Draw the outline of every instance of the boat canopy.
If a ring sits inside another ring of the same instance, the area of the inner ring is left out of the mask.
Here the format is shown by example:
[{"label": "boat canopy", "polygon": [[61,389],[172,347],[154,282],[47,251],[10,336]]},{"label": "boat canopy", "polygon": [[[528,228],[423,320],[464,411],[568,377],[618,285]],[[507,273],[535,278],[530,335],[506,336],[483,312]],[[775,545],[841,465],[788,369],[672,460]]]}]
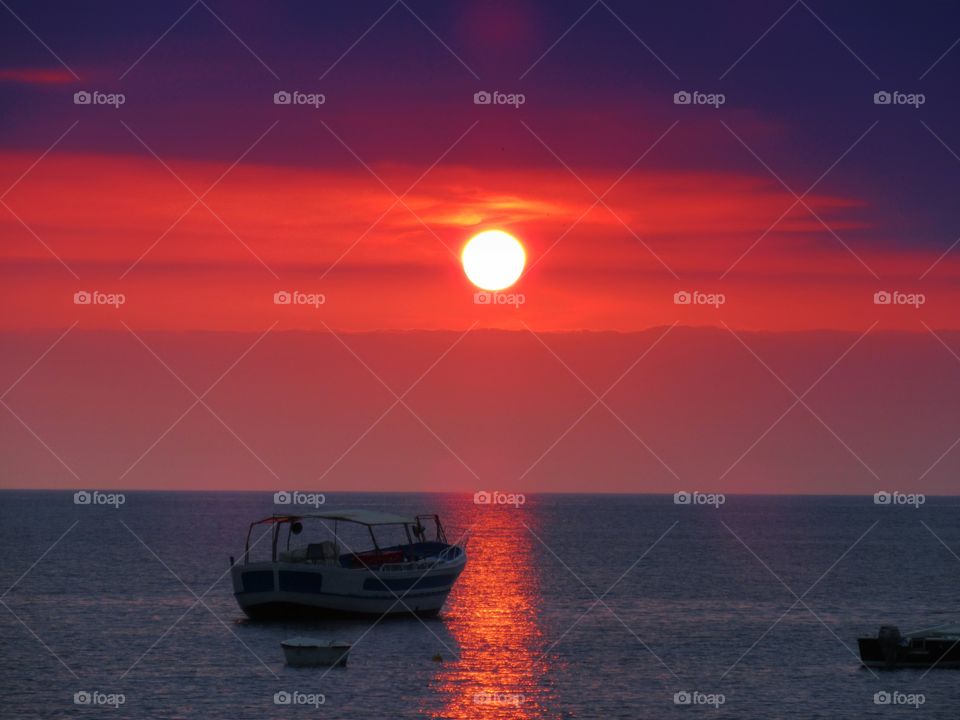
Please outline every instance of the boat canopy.
[{"label": "boat canopy", "polygon": [[275,516],[258,521],[253,524],[287,522],[305,518],[334,520],[352,522],[368,526],[387,525],[416,525],[418,522],[417,518],[370,510],[360,509],[334,511],[304,514],[294,514]]},{"label": "boat canopy", "polygon": [[359,509],[360,510],[343,510],[312,514],[308,517],[354,522],[366,525],[417,524],[417,518],[376,511]]},{"label": "boat canopy", "polygon": [[[287,547],[289,551],[290,537],[301,533],[303,529],[301,521],[307,519],[315,519],[359,524],[366,527],[369,532],[375,552],[378,556],[382,554],[374,531],[374,527],[389,526],[403,526],[407,541],[410,545],[427,543],[426,530],[423,520],[431,521],[435,524],[436,536],[435,542],[447,545],[446,535],[438,515],[434,514],[407,516],[365,509],[346,509],[312,513],[273,515],[251,523],[248,529],[244,557],[244,564],[250,562],[251,538],[256,527],[263,525],[270,527],[272,536],[272,560],[276,561],[282,525],[287,528]],[[335,524],[333,531],[335,536],[339,536],[338,530]]]}]

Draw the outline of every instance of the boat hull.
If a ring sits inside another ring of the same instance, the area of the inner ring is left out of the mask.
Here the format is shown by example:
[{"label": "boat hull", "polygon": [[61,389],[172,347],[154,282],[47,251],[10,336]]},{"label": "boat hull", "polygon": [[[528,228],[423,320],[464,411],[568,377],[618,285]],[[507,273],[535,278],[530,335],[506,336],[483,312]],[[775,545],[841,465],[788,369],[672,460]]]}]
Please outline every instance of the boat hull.
[{"label": "boat hull", "polygon": [[372,569],[276,562],[264,562],[236,565],[231,569],[235,596],[240,607],[247,616],[253,619],[277,619],[349,616],[357,617],[412,614],[426,616],[437,615],[467,562],[464,553],[457,558],[433,564],[409,563],[410,568]]},{"label": "boat hull", "polygon": [[917,668],[929,668],[960,669],[960,638],[928,638],[920,642],[914,640],[905,645],[896,648],[896,652],[885,655],[883,646],[879,638],[858,638],[861,662],[867,667],[882,669]]}]

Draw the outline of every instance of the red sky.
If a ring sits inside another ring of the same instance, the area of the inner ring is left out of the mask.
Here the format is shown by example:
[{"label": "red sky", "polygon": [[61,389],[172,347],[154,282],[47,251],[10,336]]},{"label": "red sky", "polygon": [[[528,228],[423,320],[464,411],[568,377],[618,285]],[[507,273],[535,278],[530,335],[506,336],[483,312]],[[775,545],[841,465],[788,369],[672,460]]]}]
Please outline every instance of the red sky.
[{"label": "red sky", "polygon": [[[102,3],[94,24],[85,10],[36,0],[0,29],[7,55],[0,72],[0,358],[1,486],[62,487],[536,490],[824,492],[874,492],[880,489],[955,492],[960,364],[960,256],[955,191],[958,176],[956,6],[836,3],[816,16],[801,3],[782,16],[761,0],[689,8],[673,3],[599,3],[587,11],[575,2],[403,3],[314,3],[280,9],[250,2],[200,3],[179,17],[163,4]],[[519,307],[477,304],[457,258],[471,235],[493,227],[513,232],[527,247],[528,271],[509,292],[521,296]],[[667,328],[674,329],[610,394],[609,403],[567,428],[605,389]],[[318,108],[274,105],[274,92],[293,89],[326,96]],[[525,94],[522,108],[473,104],[480,90]],[[928,98],[922,107],[875,104],[876,92],[896,89]],[[676,105],[676,92],[723,92],[723,107]],[[160,361],[199,393],[226,371],[209,400],[172,426],[194,398]],[[123,106],[73,104],[81,90],[124,94]],[[319,307],[274,304],[280,290],[324,295]],[[123,296],[120,307],[74,304],[84,291]],[[675,304],[682,292],[722,295],[720,307]],[[778,378],[799,394],[823,372],[825,379],[771,431],[771,424],[796,400]],[[398,393],[426,372],[408,400],[368,431]],[[874,303],[877,292],[915,297],[918,306]]]},{"label": "red sky", "polygon": [[[218,162],[171,160],[171,172],[151,156],[90,154],[54,151],[33,168],[3,199],[4,287],[17,312],[5,315],[4,328],[62,327],[78,319],[83,327],[120,327],[119,320],[141,329],[257,330],[277,320],[282,328],[322,328],[324,323],[341,330],[485,327],[518,328],[525,322],[544,330],[637,330],[663,323],[720,324],[749,329],[863,329],[876,320],[884,327],[922,331],[920,320],[934,327],[957,328],[958,260],[940,249],[870,248],[842,238],[875,231],[867,201],[856,194],[812,194],[804,200],[829,229],[804,207],[770,176],[733,172],[636,169],[617,183],[601,206],[578,179],[563,169],[437,166],[399,204],[387,188],[402,194],[419,169],[399,165],[314,169],[242,163],[228,173],[197,206],[188,188],[201,195],[226,168]],[[529,271],[513,289],[527,300],[521,309],[476,306],[458,262],[459,250],[474,232],[491,227],[512,230],[528,247]],[[275,306],[272,293],[283,289],[325,294],[326,304],[318,310]],[[127,300],[120,310],[74,306],[75,291],[123,292]],[[724,293],[727,302],[720,309],[674,306],[673,294],[680,290]],[[919,309],[873,305],[877,289],[924,293],[927,302]],[[37,158],[29,153],[0,153],[0,178],[12,184]],[[615,183],[620,173],[593,171],[580,176],[598,194]]]},{"label": "red sky", "polygon": [[[839,493],[869,495],[880,490],[954,495],[960,464],[956,407],[960,406],[960,362],[931,334],[873,331],[864,337],[846,332],[750,333],[676,327],[635,333],[543,333],[494,331],[386,332],[334,335],[324,332],[271,332],[258,341],[259,334],[71,331],[3,399],[17,413],[0,413],[2,480],[5,487],[309,490],[549,491]],[[59,332],[3,333],[0,374],[11,385],[59,337]],[[940,335],[952,348],[960,348],[960,332]]]},{"label": "red sky", "polygon": [[[858,243],[855,257],[806,210],[795,210],[744,254],[796,199],[763,173],[638,169],[622,179],[605,201],[642,242],[605,208],[564,168],[444,164],[429,172],[399,206],[387,212],[396,198],[362,167],[314,169],[255,163],[235,167],[196,208],[194,195],[150,156],[53,151],[4,197],[4,299],[2,379],[12,389],[4,396],[2,484],[7,487],[226,489],[534,491],[864,493],[889,490],[953,493],[960,454],[955,452],[960,388],[957,259],[934,251]],[[508,228],[526,244],[531,269],[511,291],[526,296],[521,308],[478,305],[456,259],[461,246],[477,229]],[[811,194],[806,201],[837,235],[879,234],[866,199],[853,192]],[[225,170],[223,163],[177,159],[170,168],[199,194]],[[401,193],[423,168],[388,163],[372,167],[385,184]],[[882,289],[926,294],[921,308],[874,305],[873,293]],[[277,289],[324,293],[327,302],[319,308],[275,305]],[[727,300],[721,308],[674,305],[677,290],[722,292]],[[27,152],[0,153],[0,174],[11,184],[37,159]],[[125,294],[121,308],[74,305],[77,290]],[[599,194],[621,173],[595,170],[581,176]],[[778,423],[795,398],[779,379],[800,396],[825,371],[825,379]],[[585,414],[599,394],[630,369],[604,402]],[[204,402],[188,411],[198,395],[226,373]],[[404,405],[390,405],[425,372]],[[678,325],[630,370],[667,327]]]}]

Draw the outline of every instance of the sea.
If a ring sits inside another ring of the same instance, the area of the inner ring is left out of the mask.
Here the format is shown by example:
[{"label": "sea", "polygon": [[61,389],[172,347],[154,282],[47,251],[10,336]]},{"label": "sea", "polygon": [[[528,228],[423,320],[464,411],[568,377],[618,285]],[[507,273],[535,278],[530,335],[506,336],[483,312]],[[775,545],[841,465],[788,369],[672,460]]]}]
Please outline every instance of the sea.
[{"label": "sea", "polygon": [[[406,514],[439,513],[449,539],[466,542],[468,564],[439,617],[259,622],[246,619],[234,600],[228,571],[231,556],[240,558],[250,522],[292,508],[275,504],[272,492],[115,492],[75,496],[73,491],[0,491],[0,718],[357,718],[523,719],[528,718],[960,718],[960,670],[868,670],[858,662],[857,637],[875,635],[881,624],[897,625],[903,633],[960,622],[960,501],[920,496],[844,497],[601,495],[331,494],[305,499],[324,510],[358,508]],[[346,668],[286,667],[279,642],[300,635],[354,643]]]}]

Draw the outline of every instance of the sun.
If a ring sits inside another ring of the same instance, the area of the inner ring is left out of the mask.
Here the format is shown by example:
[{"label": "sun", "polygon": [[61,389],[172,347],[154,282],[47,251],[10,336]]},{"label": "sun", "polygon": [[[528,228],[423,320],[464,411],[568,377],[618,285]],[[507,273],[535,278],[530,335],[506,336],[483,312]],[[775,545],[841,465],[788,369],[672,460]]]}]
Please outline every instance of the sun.
[{"label": "sun", "polygon": [[511,286],[518,280],[524,269],[526,258],[524,248],[516,238],[505,232],[498,230],[487,230],[476,235],[464,246],[461,257],[465,274],[472,283],[483,290],[494,291],[502,290]]}]

